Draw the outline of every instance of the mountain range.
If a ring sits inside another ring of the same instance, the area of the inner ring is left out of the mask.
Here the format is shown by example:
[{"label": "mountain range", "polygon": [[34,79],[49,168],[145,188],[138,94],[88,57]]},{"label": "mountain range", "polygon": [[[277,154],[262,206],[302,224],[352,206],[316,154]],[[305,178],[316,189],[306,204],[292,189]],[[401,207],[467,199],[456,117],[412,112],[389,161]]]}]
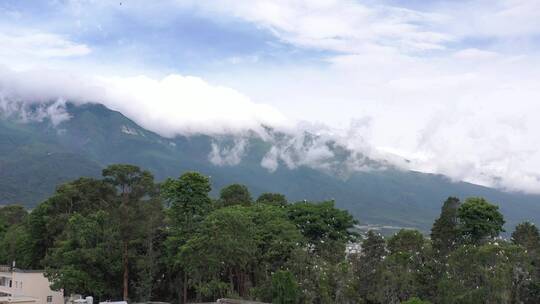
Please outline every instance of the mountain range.
[{"label": "mountain range", "polygon": [[[231,183],[246,184],[254,196],[264,192],[277,192],[285,194],[290,201],[307,200],[335,200],[338,207],[349,210],[361,223],[416,228],[428,231],[444,200],[449,196],[460,197],[481,196],[498,205],[505,216],[507,230],[525,219],[540,224],[540,196],[520,193],[513,193],[463,182],[454,182],[444,176],[403,170],[348,150],[332,140],[322,140],[323,151],[331,151],[331,156],[318,165],[316,160],[308,162],[306,152],[313,147],[321,148],[321,142],[315,134],[303,133],[300,140],[266,127],[266,138],[251,131],[241,135],[195,135],[166,138],[143,128],[122,114],[99,104],[75,105],[67,102],[65,109],[70,118],[57,122],[46,117],[28,119],[13,113],[0,115],[0,204],[19,203],[31,208],[52,194],[57,185],[82,176],[99,177],[103,168],[111,163],[130,163],[151,171],[158,180],[181,175],[185,171],[194,170],[210,176],[213,186],[212,195],[216,196],[220,188]],[[267,157],[278,154],[282,157]]]}]

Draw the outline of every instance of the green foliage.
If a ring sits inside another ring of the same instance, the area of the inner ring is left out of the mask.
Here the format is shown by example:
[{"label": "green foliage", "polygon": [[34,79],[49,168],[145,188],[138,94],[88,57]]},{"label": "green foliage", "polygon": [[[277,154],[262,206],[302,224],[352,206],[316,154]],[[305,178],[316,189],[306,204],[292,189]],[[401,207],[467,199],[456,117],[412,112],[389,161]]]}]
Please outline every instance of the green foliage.
[{"label": "green foliage", "polygon": [[287,210],[289,219],[294,223],[307,240],[311,248],[317,252],[321,252],[327,249],[330,250],[335,247],[346,243],[355,239],[356,235],[349,230],[356,224],[356,221],[348,212],[335,208],[333,200],[324,202],[318,203],[299,202],[288,206]]},{"label": "green foliage", "polygon": [[252,199],[251,195],[249,191],[245,185],[237,184],[232,184],[223,188],[220,192],[219,202],[223,206],[228,207],[226,206],[240,205],[247,206],[252,203]]},{"label": "green foliage", "polygon": [[152,194],[153,180],[153,176],[150,172],[141,170],[139,167],[127,164],[113,164],[102,170],[102,174],[105,182],[114,186],[122,197],[123,203],[129,203],[129,200],[137,200],[149,194]]},{"label": "green foliage", "polygon": [[262,204],[266,204],[278,206],[285,206],[289,203],[288,202],[285,196],[285,195],[278,193],[263,193],[257,198],[256,203]]},{"label": "green foliage", "polygon": [[380,274],[382,262],[387,254],[386,247],[386,243],[383,237],[371,230],[366,234],[366,237],[362,243],[362,251],[350,257],[352,262],[355,279],[354,285],[360,298],[367,302],[375,300],[376,282]]},{"label": "green foliage", "polygon": [[525,253],[517,246],[502,242],[500,243],[490,243],[479,246],[475,245],[463,245],[450,254],[448,261],[448,268],[439,286],[439,303],[458,303],[463,304],[472,303],[519,303],[521,288],[530,280],[530,265]]},{"label": "green foliage", "polygon": [[415,230],[402,229],[388,240],[388,249],[391,254],[406,253],[411,254],[415,254],[420,251],[421,251],[424,244],[424,237],[419,231]]},{"label": "green foliage", "polygon": [[53,246],[55,240],[63,231],[70,218],[73,214],[78,213],[84,216],[89,215],[97,210],[110,208],[115,203],[113,199],[114,190],[102,181],[89,178],[80,178],[71,182],[58,186],[55,194],[34,209],[28,217],[27,229],[29,236],[29,241],[32,247],[31,256],[24,258],[31,261],[29,266],[33,268],[41,268],[41,260],[45,257],[47,250]]},{"label": "green foliage", "polygon": [[[228,280],[229,285],[229,291],[234,291],[236,286],[240,296],[246,295],[245,284],[248,271],[253,258],[257,251],[257,244],[254,236],[255,226],[252,220],[252,216],[244,206],[232,206],[215,210],[202,222],[200,230],[180,248],[180,256],[181,266],[188,271],[196,289],[207,288],[211,287],[207,283],[222,279]],[[225,296],[225,294],[219,294],[220,290],[210,290],[206,296],[212,296],[216,297]]]},{"label": "green foliage", "polygon": [[511,239],[514,244],[523,246],[531,255],[535,255],[540,254],[540,233],[537,227],[533,224],[529,222],[524,222],[516,226],[515,231],[511,234]]},{"label": "green foliage", "polygon": [[415,297],[413,297],[406,301],[400,303],[403,304],[429,304],[432,302],[426,301],[424,301],[419,298]]},{"label": "green foliage", "polygon": [[296,304],[297,302],[299,290],[292,273],[288,271],[279,271],[274,273],[272,277],[272,303],[277,304]]},{"label": "green foliage", "polygon": [[532,223],[523,223],[517,226],[510,242],[493,240],[501,232],[504,221],[497,207],[480,198],[467,199],[460,207],[458,199],[450,198],[443,205],[440,216],[433,225],[430,242],[417,230],[401,230],[386,240],[371,230],[365,235],[359,252],[345,251],[346,245],[358,242],[358,235],[352,232],[356,221],[348,212],[336,208],[333,201],[288,203],[282,194],[265,192],[253,205],[247,187],[238,184],[224,188],[216,206],[210,197],[211,187],[209,178],[197,172],[188,172],[175,179],[168,179],[159,185],[154,184],[152,174],[133,165],[113,165],[103,170],[103,179],[82,178],[60,185],[52,196],[40,204],[29,214],[19,206],[0,207],[0,263],[8,264],[15,260],[20,268],[44,268],[55,289],[95,295],[99,300],[125,298],[135,301],[159,300],[176,303],[214,301],[222,296],[277,303],[371,303],[460,303],[540,303],[540,233]]},{"label": "green foliage", "polygon": [[9,205],[0,207],[0,223],[3,223],[4,227],[8,227],[13,225],[20,224],[25,220],[29,212],[21,205],[15,204],[17,205]]},{"label": "green foliage", "polygon": [[129,298],[130,267],[132,267],[132,256],[131,251],[134,250],[136,242],[147,232],[144,229],[147,225],[141,225],[145,219],[149,218],[145,211],[146,211],[145,205],[151,203],[156,195],[153,176],[150,172],[142,170],[139,167],[127,164],[115,164],[109,166],[103,170],[102,174],[104,178],[104,182],[113,186],[116,190],[115,198],[119,204],[117,208],[113,209],[114,215],[118,220],[119,238],[122,244],[123,289],[123,298],[126,302]]},{"label": "green foliage", "polygon": [[491,204],[482,198],[468,198],[458,209],[458,215],[460,222],[460,232],[462,237],[465,242],[475,244],[479,244],[491,238],[498,236],[500,232],[504,231],[503,226],[505,222],[502,215],[498,210],[498,206]]},{"label": "green foliage", "polygon": [[[200,224],[211,210],[212,204],[209,194],[211,187],[208,177],[202,175],[196,172],[187,172],[177,179],[168,179],[161,185],[161,196],[170,208],[168,211],[168,217],[170,224],[170,229],[165,242],[165,246],[167,250],[168,266],[176,271],[172,274],[178,283],[176,287],[182,290],[182,296],[187,298],[187,292],[188,278],[185,270],[180,267],[182,263],[178,254],[180,249],[198,229]],[[220,291],[224,289],[219,285],[211,284],[207,286],[215,286],[204,289],[201,293],[206,294],[211,294],[210,291],[216,289]]]},{"label": "green foliage", "polygon": [[9,227],[1,240],[0,249],[0,264],[9,265],[14,261],[16,262],[16,266],[24,269],[27,268],[33,268],[35,254],[32,240],[27,226],[23,224],[15,225]]},{"label": "green foliage", "polygon": [[412,230],[401,230],[388,240],[388,248],[390,253],[383,262],[380,269],[380,274],[377,278],[377,287],[375,292],[375,296],[379,303],[399,303],[417,294],[420,289],[418,282],[418,272],[422,267],[422,258],[424,246],[424,238],[418,231]]},{"label": "green foliage", "polygon": [[120,296],[121,287],[122,251],[121,243],[117,242],[119,238],[117,221],[109,214],[104,211],[99,211],[88,216],[83,216],[79,214],[75,214],[70,218],[62,239],[58,240],[55,247],[50,251],[45,260],[47,277],[52,281],[52,289],[63,289],[66,294],[75,293],[90,294],[94,295],[99,299],[103,299]]},{"label": "green foliage", "polygon": [[173,233],[176,237],[186,236],[193,233],[198,223],[202,221],[206,215],[210,212],[212,202],[209,196],[211,189],[210,183],[207,177],[195,172],[187,172],[178,179],[169,179],[164,182],[161,188],[161,195],[170,207],[169,215],[171,222]]},{"label": "green foliage", "polygon": [[436,219],[431,230],[431,238],[434,248],[439,255],[443,257],[456,248],[459,242],[458,217],[458,209],[460,205],[459,199],[454,197],[449,197],[444,203],[442,207],[440,217]]}]

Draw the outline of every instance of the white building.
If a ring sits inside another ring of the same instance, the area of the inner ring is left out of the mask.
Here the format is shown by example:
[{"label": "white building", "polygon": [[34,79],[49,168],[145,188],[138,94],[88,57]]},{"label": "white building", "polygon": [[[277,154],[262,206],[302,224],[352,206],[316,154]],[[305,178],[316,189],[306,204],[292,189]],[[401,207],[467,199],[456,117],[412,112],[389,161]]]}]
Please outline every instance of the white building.
[{"label": "white building", "polygon": [[9,304],[13,303],[22,304],[64,304],[64,296],[62,291],[54,291],[50,289],[50,281],[44,276],[43,271],[31,270],[22,270],[5,266],[0,266],[0,304]]}]

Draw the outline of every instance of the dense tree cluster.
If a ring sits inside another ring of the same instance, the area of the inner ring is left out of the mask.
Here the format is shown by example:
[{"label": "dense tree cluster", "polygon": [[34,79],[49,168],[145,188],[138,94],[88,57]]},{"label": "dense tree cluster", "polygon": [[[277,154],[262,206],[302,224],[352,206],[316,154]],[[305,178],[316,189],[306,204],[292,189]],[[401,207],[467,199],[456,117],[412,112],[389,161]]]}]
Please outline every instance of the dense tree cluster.
[{"label": "dense tree cluster", "polygon": [[[7,264],[15,260],[19,268],[44,268],[55,289],[95,296],[98,300],[125,299],[136,301],[158,300],[179,303],[214,300],[221,297],[233,297],[279,303],[540,303],[540,233],[536,226],[528,222],[518,225],[508,241],[498,237],[503,230],[504,219],[496,206],[481,198],[470,198],[463,202],[452,196],[443,204],[440,217],[434,222],[430,238],[415,230],[402,230],[387,239],[372,230],[362,235],[355,232],[356,221],[345,211],[337,209],[332,201],[289,203],[284,195],[266,192],[254,200],[245,185],[235,184],[221,189],[219,199],[210,198],[211,186],[209,178],[195,172],[187,172],[178,178],[156,183],[151,173],[130,165],[113,165],[103,170],[103,179],[81,178],[58,187],[54,195],[29,212],[19,205],[0,207],[0,263]],[[348,250],[347,244],[361,244],[359,251]]]}]

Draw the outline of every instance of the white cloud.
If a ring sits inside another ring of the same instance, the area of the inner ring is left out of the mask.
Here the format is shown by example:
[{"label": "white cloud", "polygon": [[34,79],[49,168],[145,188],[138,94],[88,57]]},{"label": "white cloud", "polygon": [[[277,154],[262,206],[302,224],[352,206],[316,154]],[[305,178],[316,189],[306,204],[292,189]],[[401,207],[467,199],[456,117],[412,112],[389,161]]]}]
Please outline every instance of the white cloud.
[{"label": "white cloud", "polygon": [[228,144],[223,142],[220,142],[219,139],[213,141],[211,145],[211,151],[208,157],[211,163],[218,166],[233,166],[238,165],[241,161],[246,152],[248,144],[248,139],[240,137],[233,140],[233,142]]},{"label": "white cloud", "polygon": [[120,111],[147,129],[155,131],[162,135],[171,137],[178,134],[191,134],[202,133],[211,134],[238,133],[249,129],[258,130],[264,125],[280,125],[288,123],[286,117],[275,109],[268,105],[253,102],[246,96],[231,88],[212,85],[197,77],[173,74],[160,79],[154,79],[144,76],[123,78],[119,77],[104,77],[99,79],[104,89],[103,103],[113,109]]},{"label": "white cloud", "polygon": [[467,37],[479,37],[477,36],[504,38],[526,38],[540,34],[540,20],[538,17],[540,13],[540,2],[533,0],[473,0],[471,1],[450,1],[443,4],[439,9],[449,16],[448,21],[445,25],[446,31],[451,31],[456,35]]},{"label": "white cloud", "polygon": [[[540,111],[540,70],[533,68],[540,65],[540,60],[534,40],[540,33],[539,2],[527,0],[447,2],[426,13],[404,10],[402,16],[392,17],[400,9],[335,0],[310,3],[301,1],[233,3],[222,9],[273,31],[277,37],[299,47],[339,51],[343,54],[327,56],[328,66],[306,68],[298,66],[281,67],[260,72],[261,78],[273,80],[267,85],[247,77],[225,82],[257,98],[276,105],[291,118],[316,120],[339,126],[356,117],[372,117],[367,136],[349,136],[349,140],[360,137],[375,150],[368,153],[372,157],[379,151],[386,158],[389,152],[410,160],[404,167],[421,171],[445,174],[456,180],[464,180],[510,190],[540,193],[540,133],[540,122],[536,117]],[[279,159],[286,164],[290,154],[280,155],[280,149],[269,152],[262,164],[270,169],[276,168]],[[388,26],[388,32],[382,33],[376,29]],[[434,53],[422,53],[429,49],[441,49]],[[422,48],[422,43],[426,43],[432,47]],[[397,39],[388,38],[401,33]],[[365,148],[355,148],[365,153]]]},{"label": "white cloud", "polygon": [[173,137],[180,134],[186,135],[199,133],[212,134],[240,133],[248,130],[261,131],[263,125],[281,126],[289,124],[287,118],[277,110],[268,105],[253,102],[246,96],[231,88],[212,85],[197,77],[172,74],[160,79],[156,79],[144,76],[134,77],[97,77],[74,74],[66,71],[54,70],[33,70],[18,72],[7,69],[0,69],[0,95],[7,99],[29,103],[42,103],[61,99],[76,103],[99,102],[112,109],[120,111],[143,127],[167,137]]},{"label": "white cloud", "polygon": [[0,91],[0,115],[9,117],[13,117],[23,122],[36,121],[41,122],[47,119],[55,126],[62,122],[71,118],[65,107],[65,100],[60,99],[44,104],[40,104],[30,109],[29,104],[16,101],[5,97]]},{"label": "white cloud", "polygon": [[[450,51],[463,48],[462,43],[466,44],[476,40],[497,43],[526,43],[540,34],[540,2],[535,0],[491,0],[441,1],[434,3],[425,3],[426,8],[418,10],[386,4],[384,2],[337,0],[255,0],[251,1],[217,0],[212,2],[198,1],[178,1],[183,4],[187,2],[213,14],[231,15],[252,23],[269,31],[283,41],[299,47],[326,50],[354,54],[362,54],[374,48],[395,50],[403,53],[418,54],[427,51]],[[475,55],[481,52],[489,52],[489,50],[478,50]],[[472,55],[472,48],[468,53],[463,55]]]},{"label": "white cloud", "polygon": [[359,2],[339,0],[282,0],[278,1],[264,0],[243,1],[225,0],[208,2],[199,1],[195,4],[207,11],[230,14],[256,24],[270,31],[285,42],[304,47],[335,51],[357,53],[372,45],[377,45],[390,47],[408,51],[444,49],[444,43],[450,41],[451,37],[443,33],[423,28],[420,24],[439,22],[442,16],[436,14],[426,13],[395,7],[380,5],[364,5]]},{"label": "white cloud", "polygon": [[3,26],[0,30],[0,62],[14,66],[27,67],[39,62],[45,62],[50,59],[59,59],[73,57],[78,57],[88,55],[91,51],[90,47],[84,44],[74,42],[60,35],[44,32],[19,29],[14,31],[7,31]]},{"label": "white cloud", "polygon": [[[176,15],[164,14],[163,18],[152,18],[152,14],[185,7],[198,8],[201,16],[234,18],[254,24],[294,48],[329,51],[321,64],[310,57],[310,65],[266,65],[264,56],[241,54],[237,56],[228,54],[224,60],[242,69],[204,75],[217,86],[199,78],[172,73],[168,76],[114,77],[106,73],[101,77],[64,75],[47,71],[35,73],[9,73],[0,71],[0,82],[5,92],[26,100],[39,100],[63,97],[69,100],[98,101],[129,116],[144,127],[165,135],[204,133],[216,134],[241,133],[261,125],[286,125],[290,121],[284,116],[297,120],[321,121],[333,128],[299,128],[321,133],[321,137],[306,146],[303,135],[289,125],[288,132],[296,136],[287,141],[276,143],[260,164],[271,171],[283,164],[292,168],[302,165],[327,169],[335,165],[335,156],[325,145],[330,138],[358,153],[345,161],[354,168],[362,171],[366,157],[380,159],[412,169],[445,174],[456,180],[465,180],[506,189],[540,192],[540,123],[536,116],[540,111],[538,36],[540,32],[540,2],[533,0],[499,0],[441,1],[427,5],[421,11],[386,5],[382,2],[337,0],[249,1],[216,0],[210,1],[186,1],[176,5],[162,4],[157,8],[147,9],[142,2],[134,2],[126,10],[139,16],[137,20],[166,24]],[[0,46],[3,62],[48,64],[87,54],[92,46],[74,42],[66,36],[28,30],[24,36],[2,34],[10,48]],[[218,164],[235,164],[244,151],[217,143],[209,158]],[[92,11],[83,6],[76,11],[87,20],[93,21]],[[93,75],[99,66],[90,61],[86,66],[90,68],[76,75]],[[365,117],[368,122],[342,127],[357,117]],[[97,12],[112,11],[107,5],[100,3]],[[405,164],[400,161],[400,156],[411,160]],[[148,71],[140,71],[141,75],[153,75]],[[269,104],[255,103],[251,99]]]}]

